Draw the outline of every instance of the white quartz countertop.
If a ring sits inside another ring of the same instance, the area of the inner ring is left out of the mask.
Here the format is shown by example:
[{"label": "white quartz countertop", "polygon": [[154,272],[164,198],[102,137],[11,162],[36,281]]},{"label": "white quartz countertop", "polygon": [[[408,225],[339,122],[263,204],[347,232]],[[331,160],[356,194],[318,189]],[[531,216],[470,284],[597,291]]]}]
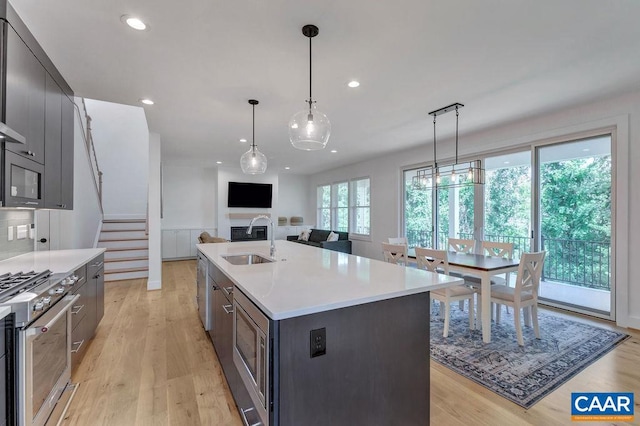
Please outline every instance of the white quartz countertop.
[{"label": "white quartz countertop", "polygon": [[33,271],[40,272],[48,269],[54,273],[69,273],[88,262],[97,256],[103,253],[107,249],[101,248],[93,248],[89,249],[57,250],[31,252],[8,259],[0,262],[0,274]]},{"label": "white quartz countertop", "polygon": [[3,306],[5,307],[0,307],[0,320],[1,320],[9,314],[11,313],[11,307],[9,306]]},{"label": "white quartz countertop", "polygon": [[198,244],[196,248],[232,280],[235,285],[273,320],[279,320],[346,307],[420,293],[461,284],[464,280],[413,268],[394,265],[385,262],[309,246],[279,239],[276,243],[276,262],[248,265],[233,265],[225,260],[221,255],[257,253],[269,258],[269,241]]}]

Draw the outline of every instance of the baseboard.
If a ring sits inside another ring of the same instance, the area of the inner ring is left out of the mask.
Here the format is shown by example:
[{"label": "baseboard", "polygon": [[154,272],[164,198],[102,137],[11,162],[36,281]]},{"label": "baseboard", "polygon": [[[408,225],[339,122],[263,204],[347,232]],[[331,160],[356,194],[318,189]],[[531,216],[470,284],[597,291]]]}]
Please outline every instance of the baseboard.
[{"label": "baseboard", "polygon": [[147,283],[147,290],[150,291],[155,290],[159,290],[162,288],[161,281],[159,280],[153,280],[155,281],[148,280]]},{"label": "baseboard", "polygon": [[640,330],[640,317],[634,316],[628,316],[625,320],[621,321],[617,321],[617,325],[628,328],[632,328],[635,329]]}]

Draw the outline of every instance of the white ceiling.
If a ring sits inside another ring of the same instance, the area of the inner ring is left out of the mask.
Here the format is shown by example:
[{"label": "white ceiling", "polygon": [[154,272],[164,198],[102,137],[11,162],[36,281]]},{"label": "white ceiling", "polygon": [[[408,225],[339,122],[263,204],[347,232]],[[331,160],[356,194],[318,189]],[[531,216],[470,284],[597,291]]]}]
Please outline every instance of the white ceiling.
[{"label": "white ceiling", "polygon": [[[256,143],[269,159],[268,171],[281,171],[289,165],[292,173],[312,173],[432,141],[432,124],[427,112],[458,101],[466,105],[460,112],[460,146],[473,142],[463,138],[469,133],[596,99],[640,89],[640,2],[633,0],[393,0],[235,0],[231,1],[211,0],[102,0],[15,0],[11,2],[78,96],[138,106],[140,98],[149,97],[157,103],[145,107],[150,131],[161,134],[163,161],[213,165],[220,160],[227,166],[239,168],[239,158],[249,145],[237,142],[241,136],[251,140],[251,97],[261,101],[256,108]],[[287,123],[293,114],[304,107],[308,92],[308,39],[301,34],[303,24],[316,24],[321,31],[313,41],[313,94],[319,109],[329,116],[333,130],[326,150],[311,152],[297,151],[288,142]],[[121,15],[138,15],[150,25],[150,30],[138,33],[120,22]],[[437,138],[451,136],[455,125],[453,113],[440,117]],[[351,90],[345,84],[355,77],[362,85]]]}]

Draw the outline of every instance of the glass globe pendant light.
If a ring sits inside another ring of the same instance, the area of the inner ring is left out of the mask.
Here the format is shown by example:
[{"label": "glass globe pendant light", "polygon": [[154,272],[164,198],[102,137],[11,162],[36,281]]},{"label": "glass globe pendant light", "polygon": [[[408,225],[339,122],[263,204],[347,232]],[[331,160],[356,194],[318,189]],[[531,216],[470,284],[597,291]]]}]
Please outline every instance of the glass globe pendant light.
[{"label": "glass globe pendant light", "polygon": [[325,114],[318,110],[312,97],[312,58],[311,41],[313,37],[317,36],[319,31],[317,26],[313,25],[305,25],[302,29],[303,35],[309,38],[309,92],[308,107],[294,114],[289,123],[289,135],[291,143],[295,148],[308,151],[321,149],[325,148],[329,138],[331,130],[331,125],[329,120]]},{"label": "glass globe pendant light", "polygon": [[253,175],[258,174],[262,174],[266,171],[267,165],[267,159],[265,155],[258,150],[255,144],[255,106],[260,102],[251,98],[248,103],[252,105],[253,111],[253,134],[252,143],[250,149],[241,156],[240,163],[243,173]]}]

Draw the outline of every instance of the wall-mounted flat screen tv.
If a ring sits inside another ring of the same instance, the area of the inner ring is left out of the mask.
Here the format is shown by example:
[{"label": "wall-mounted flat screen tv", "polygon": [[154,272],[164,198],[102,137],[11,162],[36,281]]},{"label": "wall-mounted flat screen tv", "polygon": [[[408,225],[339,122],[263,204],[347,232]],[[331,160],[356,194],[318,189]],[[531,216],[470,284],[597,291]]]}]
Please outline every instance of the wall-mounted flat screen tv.
[{"label": "wall-mounted flat screen tv", "polygon": [[272,184],[260,183],[232,182],[228,182],[228,207],[243,207],[266,208],[272,208]]}]

